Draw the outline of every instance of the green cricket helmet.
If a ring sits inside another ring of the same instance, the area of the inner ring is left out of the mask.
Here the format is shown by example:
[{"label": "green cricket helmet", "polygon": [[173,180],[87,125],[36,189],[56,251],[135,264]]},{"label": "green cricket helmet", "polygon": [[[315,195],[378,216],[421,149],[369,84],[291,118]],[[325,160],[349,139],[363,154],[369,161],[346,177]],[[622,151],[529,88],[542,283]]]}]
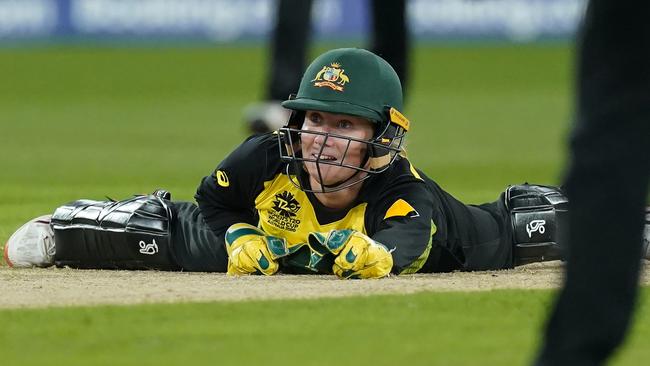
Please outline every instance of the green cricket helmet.
[{"label": "green cricket helmet", "polygon": [[[298,92],[282,103],[283,107],[293,110],[287,125],[279,130],[278,137],[287,146],[286,153],[282,151],[282,159],[287,162],[297,164],[304,162],[314,162],[320,175],[320,164],[336,165],[352,169],[354,173],[346,180],[325,186],[321,177],[316,177],[321,183],[322,190],[314,192],[328,192],[343,189],[360,182],[374,174],[383,172],[391,165],[402,150],[403,138],[411,122],[401,114],[403,103],[401,82],[393,68],[382,58],[367,50],[354,48],[342,48],[328,51],[318,57],[309,65],[302,78]],[[334,161],[320,158],[321,153],[315,158],[301,156],[300,149],[300,136],[307,133],[321,135],[325,138],[348,139],[348,148],[353,140],[367,144],[367,156],[359,167],[343,163],[344,158]],[[374,126],[373,137],[369,140],[362,140],[335,134],[301,130],[306,111],[318,111],[362,117],[372,122]],[[293,182],[305,191],[315,191],[299,182]],[[360,175],[361,171],[369,174]]]}]

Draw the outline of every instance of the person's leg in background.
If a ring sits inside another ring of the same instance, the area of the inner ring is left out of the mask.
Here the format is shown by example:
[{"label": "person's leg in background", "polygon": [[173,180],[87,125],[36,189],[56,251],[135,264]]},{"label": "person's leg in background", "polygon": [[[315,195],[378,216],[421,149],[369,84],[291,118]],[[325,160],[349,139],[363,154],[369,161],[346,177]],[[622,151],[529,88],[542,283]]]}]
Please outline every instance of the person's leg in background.
[{"label": "person's leg in background", "polygon": [[408,30],[406,22],[406,0],[372,0],[371,7],[372,17],[372,24],[371,41],[370,45],[371,51],[385,59],[395,70],[401,81],[404,95],[407,88],[409,72],[409,58],[410,44]]},{"label": "person's leg in background", "polygon": [[268,77],[267,92],[267,100],[283,101],[287,99],[289,94],[297,92],[305,66],[311,27],[311,18],[312,0],[279,0],[276,24],[272,37],[271,46],[271,72]]},{"label": "person's leg in background", "polygon": [[[291,93],[296,93],[305,67],[311,29],[311,18],[312,0],[279,0],[276,22],[271,40],[271,64],[267,84],[266,101],[249,105],[244,112],[244,119],[249,130],[254,133],[262,133],[274,130],[285,125],[289,112],[280,106],[280,101],[286,100]],[[404,94],[408,81],[410,43],[406,21],[406,0],[374,0],[369,2],[372,22],[369,49],[382,57],[395,69],[401,81]]]},{"label": "person's leg in background", "polygon": [[650,39],[650,24],[646,19],[650,9],[648,2],[620,2],[613,0],[590,1],[585,21],[578,55],[577,118],[571,141],[572,160],[565,187],[569,202],[569,246],[565,285],[561,292],[546,328],[545,339],[537,365],[601,365],[624,338],[634,307],[637,292],[644,217],[650,169]]},{"label": "person's leg in background", "polygon": [[277,9],[276,22],[271,38],[270,51],[271,64],[267,76],[266,101],[249,105],[244,112],[244,118],[248,128],[251,132],[260,133],[271,131],[283,126],[287,121],[289,112],[281,106],[280,102],[286,100],[290,94],[297,92],[305,66],[308,46],[311,30],[311,18],[312,0],[279,0]]}]

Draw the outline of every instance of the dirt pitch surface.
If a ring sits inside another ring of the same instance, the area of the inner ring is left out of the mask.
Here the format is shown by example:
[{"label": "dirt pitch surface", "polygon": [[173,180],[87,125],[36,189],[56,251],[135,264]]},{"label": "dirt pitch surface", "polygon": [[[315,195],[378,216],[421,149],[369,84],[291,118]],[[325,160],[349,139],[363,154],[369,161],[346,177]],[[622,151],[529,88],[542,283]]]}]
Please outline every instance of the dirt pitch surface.
[{"label": "dirt pitch surface", "polygon": [[[340,280],[333,276],[304,276],[290,275],[233,277],[215,273],[196,273],[141,271],[78,270],[53,268],[43,269],[14,269],[0,266],[0,308],[21,308],[30,307],[101,305],[112,304],[117,305],[205,301],[234,301],[272,299],[292,299],[387,294],[412,293],[426,291],[479,291],[497,289],[541,289],[558,287],[562,281],[562,264],[558,261],[528,265],[509,270],[478,272],[461,272],[438,274],[423,274],[395,276],[379,280]],[[641,280],[644,285],[650,284],[649,262],[644,262],[644,275]]]}]

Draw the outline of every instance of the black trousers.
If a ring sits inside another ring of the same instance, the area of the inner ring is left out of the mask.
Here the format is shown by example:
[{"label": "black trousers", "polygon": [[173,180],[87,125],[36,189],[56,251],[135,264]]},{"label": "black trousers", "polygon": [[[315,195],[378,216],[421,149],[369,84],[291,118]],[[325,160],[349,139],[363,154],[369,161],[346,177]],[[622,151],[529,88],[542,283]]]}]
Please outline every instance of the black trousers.
[{"label": "black trousers", "polygon": [[513,242],[509,216],[502,199],[493,202],[477,206],[460,204],[454,208],[454,223],[443,229],[439,226],[440,233],[433,238],[432,249],[429,257],[420,273],[430,272],[473,271],[513,268]]},{"label": "black trousers", "polygon": [[650,23],[647,18],[650,13],[650,3],[609,0],[590,1],[579,45],[577,92],[577,119],[571,140],[571,162],[565,187],[570,202],[569,219],[569,245],[566,281],[547,325],[544,342],[537,365],[601,365],[622,341],[629,324],[637,293],[644,210],[647,198],[650,169]]},{"label": "black trousers", "polygon": [[172,245],[176,264],[185,271],[222,272],[226,272],[227,268],[228,257],[223,238],[218,237],[209,227],[205,222],[202,214],[196,204],[191,202],[182,202],[178,201],[171,204],[174,217],[172,225]]},{"label": "black trousers", "polygon": [[[276,23],[271,42],[271,67],[267,89],[267,99],[272,100],[285,100],[292,93],[297,92],[305,67],[311,23],[312,0],[279,0],[278,5]],[[396,71],[401,81],[404,92],[408,78],[408,52],[409,44],[408,33],[405,21],[405,14],[406,0],[373,0],[371,7],[373,23],[370,49],[386,60]]]},{"label": "black trousers", "polygon": [[513,241],[510,214],[505,206],[504,193],[496,201],[479,205],[467,205],[461,202],[445,191],[429,178],[425,176],[425,181],[436,198],[437,204],[434,208],[432,218],[437,227],[436,232],[432,238],[432,247],[429,257],[420,272],[448,272],[458,270],[469,271],[513,268]]}]

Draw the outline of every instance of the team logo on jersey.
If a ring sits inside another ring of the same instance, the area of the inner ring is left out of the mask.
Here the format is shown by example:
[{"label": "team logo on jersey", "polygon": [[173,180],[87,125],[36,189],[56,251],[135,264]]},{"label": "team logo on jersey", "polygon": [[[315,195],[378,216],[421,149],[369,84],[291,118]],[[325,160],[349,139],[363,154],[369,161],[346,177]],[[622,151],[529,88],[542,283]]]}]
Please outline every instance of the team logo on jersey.
[{"label": "team logo on jersey", "polygon": [[295,232],[301,221],[296,218],[297,214],[301,207],[299,202],[296,199],[293,194],[287,191],[283,191],[283,192],[276,194],[273,203],[273,211],[269,211],[269,223],[272,225],[284,230]]},{"label": "team logo on jersey", "polygon": [[340,67],[342,66],[338,63],[331,63],[330,66],[325,66],[316,74],[315,78],[310,81],[314,82],[313,86],[318,87],[328,87],[336,91],[340,92],[344,90],[344,85],[350,81],[349,77],[343,72],[346,71]]}]

